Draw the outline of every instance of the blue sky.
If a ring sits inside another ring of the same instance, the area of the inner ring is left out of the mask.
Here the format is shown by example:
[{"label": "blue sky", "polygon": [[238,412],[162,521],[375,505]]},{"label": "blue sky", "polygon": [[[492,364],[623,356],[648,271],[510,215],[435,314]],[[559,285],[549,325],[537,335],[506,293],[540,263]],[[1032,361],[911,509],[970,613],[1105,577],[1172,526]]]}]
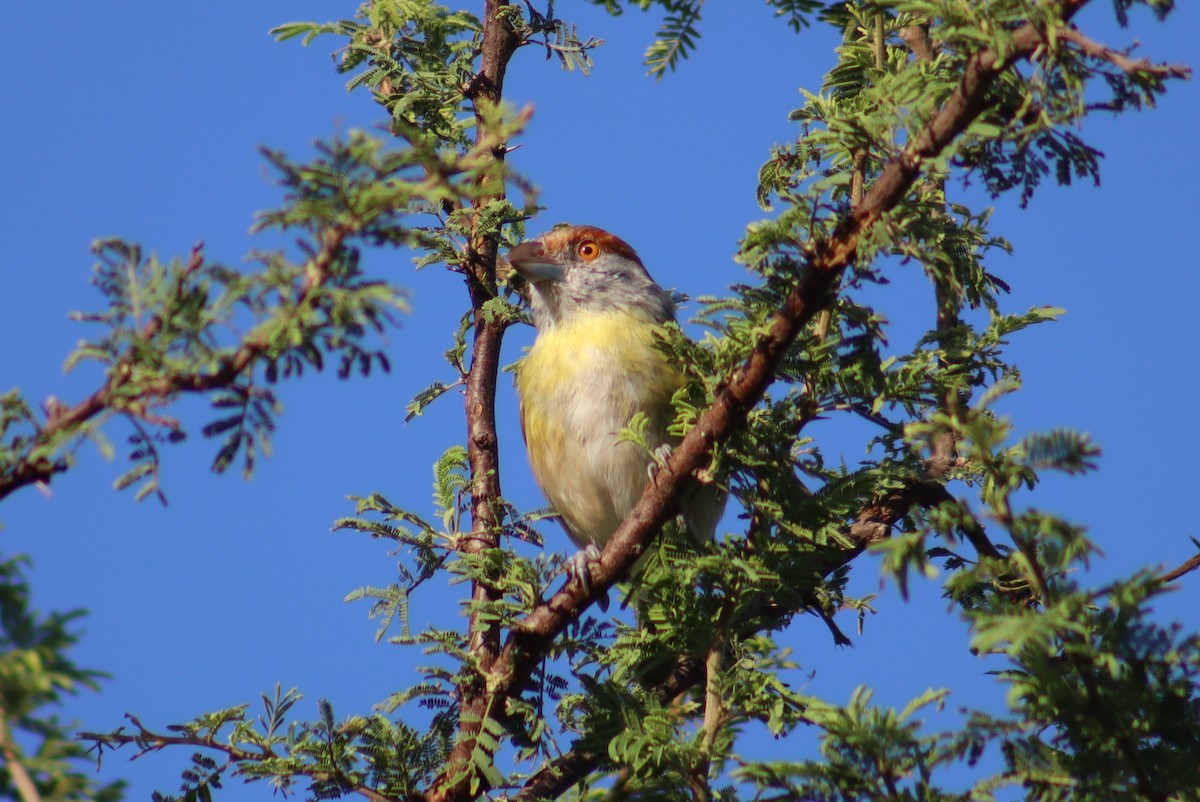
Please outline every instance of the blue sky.
[{"label": "blue sky", "polygon": [[[178,411],[194,427],[188,443],[167,455],[167,508],[110,489],[121,468],[85,446],[77,468],[54,482],[50,496],[27,488],[0,509],[3,553],[30,553],[37,607],[90,609],[77,662],[113,673],[102,692],[74,698],[63,712],[86,729],[116,728],[127,711],[155,727],[256,698],[279,682],[305,692],[301,715],[314,716],[316,698],[329,698],[339,716],[360,712],[411,680],[418,653],[375,642],[365,603],[342,604],[347,591],[394,579],[394,560],[383,545],[329,526],[354,510],[344,496],[377,491],[418,510],[429,509],[433,458],[462,437],[460,404],[449,397],[406,426],[402,409],[417,389],[448,374],[441,360],[465,297],[457,281],[435,270],[415,273],[405,253],[371,253],[369,269],[411,289],[413,312],[389,339],[395,372],[365,381],[313,375],[279,388],[285,408],[273,455],[250,483],[207,471],[216,446],[199,436],[203,405],[187,400]],[[62,372],[63,359],[86,329],[67,320],[68,311],[98,309],[87,245],[97,236],[124,236],[165,257],[184,254],[201,239],[210,258],[236,265],[255,243],[247,233],[255,212],[279,202],[255,148],[261,143],[303,158],[315,139],[381,122],[366,93],[346,94],[328,56],[336,41],[275,44],[266,30],[284,21],[349,17],[358,3],[327,0],[96,4],[70,0],[54,10],[14,3],[0,32],[0,87],[9,109],[0,137],[5,190],[0,207],[0,390],[18,386],[32,399],[78,400],[96,384],[95,371]],[[1081,134],[1107,154],[1101,186],[1045,187],[1024,211],[1008,196],[995,202],[994,230],[1014,242],[1015,255],[994,257],[991,267],[1015,287],[1006,309],[1052,304],[1069,310],[1063,320],[1014,337],[1012,355],[1022,368],[1025,389],[1002,404],[1021,432],[1069,426],[1090,432],[1104,449],[1101,471],[1084,479],[1047,479],[1031,502],[1085,524],[1107,556],[1091,570],[1097,583],[1147,565],[1175,565],[1191,555],[1197,453],[1195,300],[1200,288],[1194,242],[1200,93],[1193,82],[1175,86],[1156,111],[1090,120]],[[557,12],[604,40],[592,77],[562,71],[535,49],[518,54],[508,74],[509,99],[537,110],[513,163],[539,186],[545,211],[534,230],[565,220],[603,226],[632,243],[658,281],[692,295],[717,294],[744,275],[730,257],[746,223],[762,216],[754,200],[755,175],[772,146],[796,135],[787,117],[833,62],[831,32],[814,28],[797,37],[759,3],[710,2],[697,54],[661,83],[645,77],[640,57],[659,20],[636,12],[615,20],[580,4],[559,2]],[[820,622],[801,620],[792,636],[808,691],[843,702],[858,683],[875,684],[880,701],[900,705],[929,687],[952,687],[951,707],[996,704],[1004,692],[966,650],[961,624],[939,599],[937,583],[919,583],[906,603],[888,587],[853,649],[834,650]],[[1136,38],[1154,59],[1196,63],[1200,9],[1184,3],[1165,27],[1138,13],[1131,31],[1116,30],[1109,3],[1097,1],[1080,22],[1118,45]],[[499,401],[505,494],[524,508],[542,504],[524,459],[511,386],[505,381]],[[919,274],[896,270],[885,306],[898,352],[933,314]],[[119,754],[105,763],[101,776],[130,778],[132,799],[176,788],[183,750],[127,763]],[[1161,614],[1197,627],[1200,575],[1159,604]],[[455,596],[438,592],[415,604],[414,623],[455,621]],[[880,589],[878,570],[864,560],[854,582],[861,593]],[[506,340],[506,362],[515,361],[533,333],[522,329]],[[268,788],[231,786],[225,799],[263,799]],[[548,528],[546,548],[566,550],[566,537]],[[862,458],[861,445],[846,437],[848,463]]]}]

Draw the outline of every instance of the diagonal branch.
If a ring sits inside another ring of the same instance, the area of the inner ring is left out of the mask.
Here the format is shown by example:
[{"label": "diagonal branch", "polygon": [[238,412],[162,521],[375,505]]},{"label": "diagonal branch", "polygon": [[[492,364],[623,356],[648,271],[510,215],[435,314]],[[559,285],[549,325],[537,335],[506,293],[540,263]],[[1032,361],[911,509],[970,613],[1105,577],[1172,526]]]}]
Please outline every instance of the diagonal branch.
[{"label": "diagonal branch", "polygon": [[[832,550],[817,560],[813,567],[814,572],[826,576],[857,558],[867,547],[888,537],[893,527],[916,507],[929,508],[955,499],[934,476],[914,482],[864,506],[846,528],[846,539],[855,544],[852,548]],[[577,744],[567,752],[548,762],[525,782],[515,799],[520,802],[557,798],[593,771],[604,755],[591,748]],[[705,677],[705,661],[692,655],[680,654],[673,668],[655,689],[661,703],[666,704],[698,685]],[[965,529],[960,532],[972,545],[980,557],[997,558],[1003,557],[981,528]],[[1169,581],[1200,566],[1199,556],[1165,577]],[[765,612],[762,607],[745,613],[743,620],[750,620]],[[780,610],[778,614],[789,614],[797,610]]]},{"label": "diagonal branch", "polygon": [[[801,331],[832,299],[830,291],[855,255],[860,237],[887,212],[896,207],[919,178],[924,163],[940,155],[987,107],[988,92],[996,78],[1018,60],[1029,58],[1047,40],[1044,31],[1029,22],[1013,32],[1009,50],[1002,55],[988,48],[969,56],[959,86],[932,120],[912,139],[909,148],[889,161],[861,203],[839,224],[830,238],[813,246],[807,268],[788,295],[769,328],[741,368],[737,370],[711,406],[648,485],[641,498],[614,535],[596,563],[590,564],[591,588],[574,580],[548,601],[534,609],[514,629],[493,669],[494,693],[505,695],[515,693],[525,685],[540,656],[574,618],[627,572],[674,509],[680,494],[694,473],[708,464],[712,450],[727,440],[761,398],[773,380],[778,366]],[[1068,0],[1060,4],[1061,19],[1066,22],[1089,0]]]},{"label": "diagonal branch", "polygon": [[539,800],[556,799],[594,771],[598,763],[603,757],[602,753],[577,743],[570,750],[548,762],[525,782],[520,791],[515,797],[515,802],[535,802]]},{"label": "diagonal branch", "polygon": [[1145,59],[1135,59],[1130,57],[1127,51],[1117,50],[1090,39],[1075,27],[1066,27],[1058,32],[1059,37],[1076,45],[1084,54],[1097,59],[1107,61],[1131,77],[1148,74],[1159,80],[1171,78],[1185,79],[1190,77],[1191,69],[1181,65],[1157,64]]},{"label": "diagonal branch", "polygon": [[[893,527],[915,507],[930,507],[955,499],[943,485],[932,479],[923,479],[863,507],[846,530],[846,538],[854,543],[854,547],[828,552],[812,567],[815,572],[826,576],[855,559],[871,544],[886,538]],[[551,760],[526,780],[515,798],[518,802],[529,802],[557,798],[594,771],[605,754],[578,743],[565,753]],[[671,672],[654,688],[661,703],[666,704],[695,687],[705,678],[705,662],[692,655],[680,654]],[[1002,556],[980,528],[962,531],[981,557],[997,558]],[[1190,570],[1200,566],[1200,556],[1171,573],[1186,573],[1185,567],[1192,563]],[[745,614],[746,621],[765,612],[761,607]],[[796,610],[786,610],[779,613],[792,613]],[[1176,577],[1168,574],[1167,581]]]},{"label": "diagonal branch", "polygon": [[[138,728],[138,733],[124,733],[123,729],[106,734],[82,732],[76,736],[77,740],[94,741],[97,746],[103,745],[113,749],[128,745],[137,746],[141,751],[130,760],[136,759],[147,753],[174,746],[184,746],[211,750],[225,755],[232,764],[255,764],[280,757],[264,745],[261,752],[249,751],[212,735],[169,735],[153,732],[145,728],[137,718],[127,714],[127,718]],[[371,802],[395,802],[391,798],[347,776],[315,768],[293,767],[287,771],[289,777],[305,777],[315,781],[334,781],[348,791],[353,791]]]},{"label": "diagonal branch", "polygon": [[1162,575],[1161,580],[1165,583],[1174,581],[1179,579],[1187,574],[1200,568],[1200,555],[1196,555],[1183,563],[1176,568]]},{"label": "diagonal branch", "polygon": [[[47,481],[68,467],[62,460],[53,460],[41,455],[60,436],[108,413],[116,411],[122,390],[134,374],[135,355],[132,350],[111,367],[106,384],[72,407],[53,407],[46,424],[39,429],[25,450],[24,456],[10,465],[0,477],[0,499],[29,484]],[[171,373],[139,388],[140,399],[170,398],[180,393],[197,393],[230,386],[273,347],[268,336],[246,338],[235,351],[219,360],[215,368],[206,372]],[[348,225],[336,225],[322,232],[320,248],[308,262],[293,314],[300,316],[313,293],[330,279],[333,266],[347,239],[355,232]],[[138,338],[147,343],[159,334],[163,321],[156,315],[142,329]],[[202,255],[198,247],[193,252],[180,278],[181,283],[204,264]]]}]

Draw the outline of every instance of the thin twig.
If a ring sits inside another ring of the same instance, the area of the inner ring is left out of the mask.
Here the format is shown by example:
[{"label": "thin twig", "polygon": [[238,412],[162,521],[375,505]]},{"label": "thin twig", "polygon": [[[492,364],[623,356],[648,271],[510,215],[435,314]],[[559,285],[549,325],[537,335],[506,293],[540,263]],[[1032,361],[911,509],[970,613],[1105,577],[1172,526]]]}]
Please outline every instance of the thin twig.
[{"label": "thin twig", "polygon": [[[16,461],[0,479],[0,500],[26,484],[46,481],[68,467],[61,462],[33,456],[43,451],[61,434],[115,410],[121,390],[135,372],[133,368],[135,357],[132,349],[113,365],[106,384],[72,407],[56,409],[26,448],[26,456]],[[180,373],[164,376],[139,388],[139,399],[171,398],[180,393],[202,392],[229,386],[270,349],[271,343],[264,337],[245,339],[233,353],[221,359],[214,370],[202,373]],[[305,278],[296,301],[294,314],[300,315],[315,290],[328,281],[332,267],[346,240],[354,232],[348,227],[341,225],[324,230],[321,237],[321,248],[306,265]],[[139,332],[139,340],[149,341],[161,332],[162,320],[154,315]],[[192,272],[203,262],[199,249],[194,249],[185,271]]]},{"label": "thin twig", "polygon": [[1175,569],[1164,574],[1161,578],[1164,583],[1171,582],[1180,579],[1185,575],[1200,568],[1200,553],[1186,561]]},{"label": "thin twig", "polygon": [[[135,716],[126,716],[139,730],[133,734],[121,732],[103,734],[93,733],[78,733],[77,739],[94,741],[98,744],[113,746],[135,745],[142,750],[135,757],[173,746],[185,746],[210,750],[226,755],[233,764],[258,762],[278,756],[264,746],[262,752],[249,751],[212,737],[192,735],[167,735],[153,732],[145,728]],[[331,772],[300,768],[288,771],[290,777],[304,777],[319,781],[333,781],[373,802],[396,802],[392,798],[380,793],[369,787],[350,781],[348,777]]]},{"label": "thin twig", "polygon": [[1191,76],[1191,69],[1185,65],[1156,64],[1145,59],[1134,59],[1127,56],[1128,51],[1120,51],[1091,40],[1075,27],[1066,27],[1058,32],[1059,37],[1078,46],[1086,55],[1109,62],[1131,77],[1140,73],[1152,75],[1159,79],[1176,78],[1185,79]]}]

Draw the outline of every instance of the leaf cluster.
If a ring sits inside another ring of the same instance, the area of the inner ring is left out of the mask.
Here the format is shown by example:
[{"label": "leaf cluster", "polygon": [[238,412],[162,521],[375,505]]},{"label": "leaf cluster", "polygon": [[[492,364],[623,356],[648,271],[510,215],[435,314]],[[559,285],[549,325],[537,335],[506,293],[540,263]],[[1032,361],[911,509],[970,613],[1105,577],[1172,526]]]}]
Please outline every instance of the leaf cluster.
[{"label": "leaf cluster", "polygon": [[0,753],[5,758],[0,765],[0,795],[10,799],[29,799],[31,794],[49,802],[115,802],[123,797],[124,782],[96,783],[83,747],[72,740],[73,722],[60,720],[55,712],[67,699],[83,690],[99,691],[99,681],[108,677],[104,673],[79,667],[68,654],[80,638],[75,625],[85,613],[81,610],[42,614],[31,607],[31,590],[24,574],[30,561],[17,555],[0,561]]},{"label": "leaf cluster", "polygon": [[138,719],[130,716],[131,732],[125,726],[108,733],[80,733],[79,739],[90,742],[97,754],[129,746],[139,749],[139,755],[168,746],[185,746],[207,750],[193,754],[191,767],[184,771],[179,795],[154,794],[155,802],[198,802],[211,799],[227,778],[239,778],[246,782],[267,781],[277,793],[290,794],[302,782],[313,799],[335,798],[351,792],[369,792],[406,799],[416,791],[414,779],[432,777],[450,750],[449,729],[436,723],[423,735],[382,715],[354,716],[338,721],[329,702],[318,702],[318,718],[310,724],[286,721],[293,707],[304,698],[294,689],[284,692],[278,685],[272,695],[261,695],[262,714],[248,719],[246,705],[207,714],[189,722],[167,728],[168,733],[157,733],[145,728]]},{"label": "leaf cluster", "polygon": [[67,360],[68,369],[90,361],[105,371],[99,390],[73,407],[50,398],[38,415],[15,391],[0,400],[0,496],[68,468],[79,445],[91,438],[107,456],[113,452],[102,431],[107,420],[116,416],[128,422],[131,467],[116,481],[118,487],[138,485],[138,499],[153,493],[162,498],[160,448],[186,438],[185,425],[164,411],[185,393],[207,395],[215,414],[201,432],[221,440],[212,468],[222,472],[240,458],[244,474],[250,474],[260,453],[267,453],[280,406],[273,386],[335,360],[339,377],[391,369],[383,338],[407,307],[406,293],[394,284],[366,275],[361,256],[363,246],[416,247],[434,239],[416,223],[432,209],[494,190],[487,181],[505,181],[490,159],[491,148],[520,129],[521,119],[495,109],[493,136],[462,152],[443,146],[436,137],[409,130],[405,148],[394,148],[360,131],[318,146],[315,159],[301,163],[273,150],[263,152],[286,196],[282,207],[262,213],[255,228],[296,236],[292,248],[252,253],[252,269],[234,269],[208,260],[198,245],[189,258],[164,261],[123,240],[97,241],[94,282],[108,304],[104,312],[76,313],[76,319],[99,327],[100,333],[82,342]]},{"label": "leaf cluster", "polygon": [[321,35],[331,34],[349,41],[335,56],[338,72],[353,75],[347,84],[347,90],[366,86],[380,105],[387,109],[396,129],[417,129],[459,147],[467,147],[474,119],[462,102],[469,89],[480,44],[480,23],[472,13],[451,11],[444,6],[419,0],[391,0],[361,4],[354,18],[325,23],[293,22],[271,30],[279,42],[298,37],[305,46]]},{"label": "leaf cluster", "polygon": [[[700,36],[701,14],[705,0],[596,0],[588,0],[611,14],[620,15],[626,7],[633,7],[645,12],[653,8],[661,8],[665,16],[654,40],[645,52],[643,60],[650,76],[660,80],[673,71],[696,50]],[[811,19],[832,5],[824,0],[767,0],[767,5],[773,9],[776,17],[783,19],[792,30],[798,33],[811,25]]]}]

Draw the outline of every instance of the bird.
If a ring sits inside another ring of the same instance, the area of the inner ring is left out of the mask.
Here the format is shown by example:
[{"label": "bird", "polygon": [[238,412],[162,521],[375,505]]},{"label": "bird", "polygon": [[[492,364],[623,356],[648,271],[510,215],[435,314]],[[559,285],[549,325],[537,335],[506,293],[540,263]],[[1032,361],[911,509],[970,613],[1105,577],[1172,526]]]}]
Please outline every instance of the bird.
[{"label": "bird", "polygon": [[[638,412],[645,416],[645,441],[657,454],[676,443],[667,430],[674,418],[672,397],[685,381],[680,368],[658,347],[660,327],[676,320],[672,294],[655,282],[632,247],[617,236],[594,226],[563,226],[511,248],[507,260],[529,285],[528,302],[536,332],[535,340],[518,368],[516,383],[523,434],[534,478],[558,515],[570,539],[583,551],[577,557],[594,559],[641,496],[655,465],[655,456],[641,444],[618,438]],[[686,492],[678,510],[688,531],[699,544],[712,539],[724,507],[725,495],[713,483],[697,483]]]}]

